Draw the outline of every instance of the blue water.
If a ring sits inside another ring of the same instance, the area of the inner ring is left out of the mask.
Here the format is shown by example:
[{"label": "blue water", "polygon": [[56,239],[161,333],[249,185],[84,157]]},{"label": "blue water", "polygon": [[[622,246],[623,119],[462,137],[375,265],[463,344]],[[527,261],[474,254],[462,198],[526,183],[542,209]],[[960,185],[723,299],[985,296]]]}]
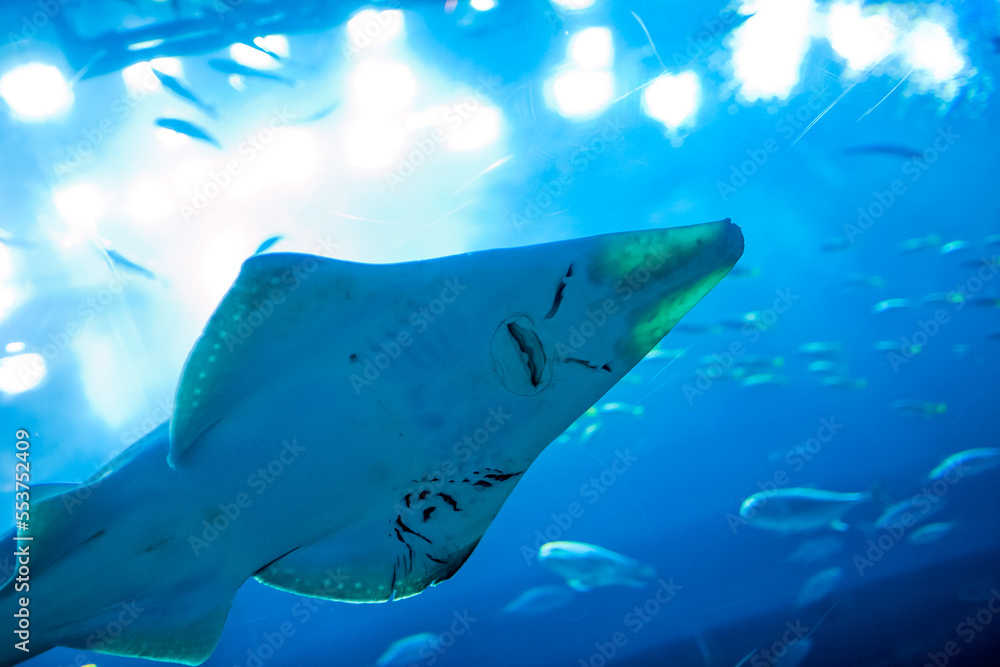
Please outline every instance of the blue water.
[{"label": "blue water", "polygon": [[[685,352],[670,363],[644,361],[602,400],[644,407],[643,415],[604,414],[585,443],[578,432],[547,449],[526,474],[468,562],[452,579],[408,600],[371,605],[313,602],[249,581],[238,592],[210,665],[372,665],[393,641],[417,633],[439,634],[440,646],[415,665],[737,665],[994,665],[1000,652],[1000,468],[933,488],[926,475],[947,456],[969,448],[1000,447],[996,424],[1000,359],[1000,235],[998,118],[994,95],[1000,19],[996,2],[902,3],[898,49],[852,73],[818,18],[790,83],[759,98],[733,68],[736,21],[722,3],[611,2],[572,12],[543,2],[503,2],[487,12],[440,2],[402,2],[406,33],[379,47],[378,58],[409,65],[418,92],[389,114],[402,142],[383,164],[366,168],[355,161],[378,155],[387,124],[353,157],[350,135],[373,116],[351,78],[373,51],[344,52],[354,2],[320,3],[317,22],[303,26],[284,15],[267,33],[287,31],[289,51],[271,71],[292,83],[249,77],[232,83],[206,61],[230,56],[227,36],[214,36],[188,54],[169,43],[153,56],[178,56],[189,89],[219,112],[218,120],[162,89],[133,102],[121,71],[135,60],[108,33],[149,26],[169,36],[199,16],[224,26],[262,3],[68,2],[47,19],[46,3],[3,2],[0,74],[33,61],[53,65],[72,83],[73,104],[54,117],[27,123],[8,99],[1,115],[0,338],[6,357],[34,353],[45,357],[45,375],[8,372],[0,396],[0,428],[13,480],[15,429],[32,432],[32,483],[79,482],[166,417],[185,356],[244,260],[268,237],[283,236],[273,250],[311,252],[354,261],[388,262],[730,218],[744,229],[746,251],[736,270],[688,314],[659,347]],[[561,582],[532,554],[553,539],[596,544],[656,567],[648,587],[602,586],[535,616],[504,614],[502,608],[526,589]],[[746,496],[778,487],[876,493],[843,516],[849,530],[786,534],[742,524],[737,513]],[[611,30],[614,62],[594,69],[614,75],[611,97],[584,119],[561,116],[549,80],[565,71],[569,36],[595,25]],[[416,146],[412,114],[477,95],[475,106],[498,110],[498,133],[468,151],[435,147],[409,175],[398,161]],[[665,72],[694,71],[700,82],[697,111],[673,130],[644,112],[641,87]],[[924,545],[873,527],[886,504],[922,494],[946,505],[928,521],[952,524],[944,537]],[[923,41],[910,53],[901,44],[922,18],[939,22],[961,62],[954,71],[932,76],[919,53],[941,63],[950,57]],[[831,359],[855,388],[825,386],[799,347],[816,340],[840,345]],[[139,665],[143,661],[56,648],[27,665]],[[804,607],[794,603],[808,578],[835,565],[843,571],[832,591]],[[186,118],[219,140],[222,149],[156,128],[157,117]],[[730,371],[754,354],[772,361],[761,384],[748,384]],[[911,415],[892,407],[901,399],[946,404],[940,415]],[[833,547],[810,562],[788,559],[803,543],[820,538]],[[205,189],[231,157],[243,167],[230,188]],[[904,338],[921,349],[906,359],[873,346]],[[807,3],[788,1],[745,22],[792,15]],[[876,303],[910,298],[908,307],[876,313]],[[903,251],[902,242],[933,236],[926,249]],[[775,47],[796,37],[787,26],[770,37]],[[13,506],[14,481],[0,482],[5,506]],[[283,130],[273,142],[261,131],[277,118]],[[126,276],[124,288],[112,291],[114,270]],[[953,293],[951,301],[924,303],[937,292]],[[142,269],[114,262],[112,248]]]}]

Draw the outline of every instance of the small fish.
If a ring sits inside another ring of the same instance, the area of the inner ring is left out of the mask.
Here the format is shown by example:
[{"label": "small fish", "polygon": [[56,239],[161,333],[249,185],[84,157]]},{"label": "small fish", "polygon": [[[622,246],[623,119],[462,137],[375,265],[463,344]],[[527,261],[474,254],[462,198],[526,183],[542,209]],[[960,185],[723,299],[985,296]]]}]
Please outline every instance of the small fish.
[{"label": "small fish", "polygon": [[784,532],[812,531],[829,528],[840,531],[847,530],[848,526],[842,519],[843,514],[857,505],[870,502],[873,496],[872,492],[845,493],[795,487],[755,493],[742,502],[739,513],[746,522],[760,528]]},{"label": "small fish", "polygon": [[163,86],[179,97],[189,102],[207,115],[214,119],[218,119],[220,114],[211,106],[203,102],[178,79],[170,75],[152,68],[152,71]]},{"label": "small fish", "polygon": [[952,305],[962,303],[964,299],[963,295],[956,290],[951,292],[936,292],[925,295],[921,300],[924,305]]},{"label": "small fish", "polygon": [[579,542],[559,541],[543,544],[539,550],[539,560],[564,579],[569,586],[578,592],[585,592],[596,587],[614,585],[624,585],[639,588],[644,587],[656,574],[655,569],[651,566],[598,546]]},{"label": "small fish", "polygon": [[887,312],[891,310],[907,309],[916,307],[918,304],[911,299],[901,298],[894,298],[881,301],[873,307],[872,312],[877,313]]},{"label": "small fish", "polygon": [[842,344],[838,341],[817,341],[802,344],[798,347],[798,351],[801,355],[821,358],[834,358],[840,355],[842,348]]},{"label": "small fish", "polygon": [[253,255],[257,255],[262,253],[266,251],[272,247],[278,242],[284,238],[280,235],[269,237],[269,238],[262,242],[254,252]]},{"label": "small fish", "polygon": [[824,536],[811,539],[802,543],[797,550],[784,559],[788,562],[801,562],[810,563],[825,559],[842,550],[844,546],[844,542],[841,538],[832,536]]},{"label": "small fish", "polygon": [[988,236],[984,239],[983,244],[987,246],[1000,245],[1000,234],[996,234]]},{"label": "small fish", "polygon": [[918,159],[923,159],[922,153],[916,150],[902,145],[894,144],[871,144],[851,147],[845,149],[845,155],[882,155],[913,160]]},{"label": "small fish", "polygon": [[898,245],[900,251],[906,253],[914,252],[940,246],[941,242],[940,235],[932,234],[924,237],[909,239],[900,242]]},{"label": "small fish", "polygon": [[105,247],[104,251],[113,270],[117,267],[154,281],[158,277],[154,272],[127,258],[116,250]]},{"label": "small fish", "polygon": [[946,501],[937,496],[931,496],[931,501],[924,494],[919,494],[892,504],[885,508],[875,522],[875,528],[884,529],[900,526],[908,528],[929,518],[946,507]]},{"label": "small fish", "polygon": [[943,255],[958,251],[964,250],[972,246],[970,243],[966,241],[957,240],[945,244],[941,246],[939,253]]},{"label": "small fish", "polygon": [[863,378],[851,378],[837,375],[833,375],[822,378],[821,384],[825,386],[848,390],[861,390],[867,388],[867,380]]},{"label": "small fish", "polygon": [[839,567],[835,566],[817,572],[804,583],[797,596],[795,602],[795,607],[804,607],[824,599],[838,586],[844,571]]},{"label": "small fish", "polygon": [[846,370],[842,363],[830,360],[818,360],[810,363],[807,367],[807,371],[811,373],[825,373],[833,375],[840,375]]},{"label": "small fish", "polygon": [[190,122],[179,119],[171,118],[158,118],[154,121],[156,125],[190,137],[194,139],[208,143],[221,149],[222,145],[211,135],[206,131]]},{"label": "small fish", "polygon": [[990,308],[1000,308],[1000,299],[993,297],[976,297],[969,300],[969,303],[974,306]]},{"label": "small fish", "polygon": [[952,352],[956,357],[961,358],[967,355],[971,351],[971,347],[967,344],[954,344],[951,348]]},{"label": "small fish", "polygon": [[735,366],[745,368],[777,368],[784,366],[784,357],[780,356],[770,357],[765,355],[755,354],[744,354],[736,359]]},{"label": "small fish", "polygon": [[287,85],[294,86],[294,81],[286,77],[247,66],[229,59],[213,58],[208,60],[209,67],[221,73],[229,75],[236,75],[244,77],[253,77],[275,81],[283,83]]},{"label": "small fish", "polygon": [[883,340],[875,343],[874,347],[875,351],[882,352],[895,352],[911,356],[917,354],[922,350],[921,346],[905,343],[901,341]]},{"label": "small fish", "polygon": [[502,611],[506,613],[527,616],[533,616],[543,614],[562,607],[571,602],[575,597],[573,590],[563,585],[537,586],[525,591],[512,601],[503,607]]},{"label": "small fish", "polygon": [[884,279],[876,275],[868,276],[858,273],[848,274],[847,281],[849,285],[858,286],[869,286],[878,289],[883,289],[885,285]]},{"label": "small fish", "polygon": [[745,387],[772,384],[787,384],[789,380],[785,375],[769,374],[757,374],[748,376],[742,379],[741,385]]},{"label": "small fish", "polygon": [[440,646],[440,637],[433,633],[419,633],[394,641],[376,661],[376,667],[404,667],[413,663],[420,663],[430,656],[437,652]]},{"label": "small fish", "polygon": [[946,413],[947,403],[937,403],[912,399],[901,399],[896,401],[891,405],[892,409],[902,414],[913,416],[917,416],[930,417]]},{"label": "small fish", "polygon": [[820,247],[821,252],[832,252],[846,249],[853,245],[852,241],[845,237],[832,237],[821,242]]},{"label": "small fish", "polygon": [[907,540],[910,544],[917,545],[924,545],[938,540],[948,534],[954,527],[954,522],[939,522],[925,525],[919,528],[909,535]]},{"label": "small fish", "polygon": [[641,416],[644,412],[644,406],[634,406],[626,403],[616,402],[610,402],[597,406],[593,406],[587,410],[585,414],[590,417],[594,417],[601,414],[614,413],[624,414],[636,416]]},{"label": "small fish", "polygon": [[1000,448],[975,448],[956,453],[946,458],[928,474],[929,479],[934,480],[940,479],[952,471],[962,476],[976,475],[994,468],[1000,465]]}]

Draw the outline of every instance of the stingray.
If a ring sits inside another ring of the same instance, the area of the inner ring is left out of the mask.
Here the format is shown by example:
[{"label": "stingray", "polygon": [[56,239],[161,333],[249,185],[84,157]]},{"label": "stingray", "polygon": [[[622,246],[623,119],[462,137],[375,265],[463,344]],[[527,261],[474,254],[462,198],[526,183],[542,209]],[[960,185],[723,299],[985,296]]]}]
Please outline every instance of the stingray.
[{"label": "stingray", "polygon": [[208,659],[217,644],[236,591],[248,578],[296,594],[353,603],[383,602],[412,596],[453,576],[470,556],[509,495],[542,450],[624,376],[729,272],[744,251],[741,230],[727,220],[685,227],[623,233],[397,264],[369,265],[286,252],[252,256],[208,322],[182,369],[171,418],[79,485],[32,486],[29,526],[10,537],[30,562],[30,591],[20,591],[16,573],[0,591],[0,611],[8,620],[29,609],[30,632],[0,646],[0,664],[14,664],[56,646],[196,665]]}]

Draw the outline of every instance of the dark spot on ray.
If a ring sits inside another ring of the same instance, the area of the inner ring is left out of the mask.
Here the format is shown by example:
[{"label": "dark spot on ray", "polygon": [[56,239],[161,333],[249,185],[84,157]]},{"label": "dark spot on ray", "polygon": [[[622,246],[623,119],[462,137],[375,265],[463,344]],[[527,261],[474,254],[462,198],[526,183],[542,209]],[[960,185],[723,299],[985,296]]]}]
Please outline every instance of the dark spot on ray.
[{"label": "dark spot on ray", "polygon": [[454,511],[460,511],[455,500],[447,494],[441,493],[436,494],[443,499],[447,503],[452,506]]},{"label": "dark spot on ray", "polygon": [[507,326],[507,330],[521,351],[527,358],[527,366],[530,381],[533,387],[538,387],[541,382],[542,372],[546,363],[544,349],[538,336],[535,332],[520,326],[511,321]]},{"label": "dark spot on ray", "polygon": [[573,273],[573,265],[572,262],[569,266],[565,275],[567,277],[572,277]]},{"label": "dark spot on ray", "polygon": [[358,361],[358,357],[357,354],[353,353],[349,356],[350,361],[352,362],[356,362]]},{"label": "dark spot on ray", "polygon": [[150,552],[156,549],[165,544],[173,539],[172,537],[167,537],[152,544],[146,548],[145,552]]},{"label": "dark spot on ray", "polygon": [[551,307],[549,312],[544,317],[544,319],[551,319],[557,313],[563,298],[563,293],[566,287],[566,282],[560,281],[556,291],[552,307]]},{"label": "dark spot on ray", "polygon": [[401,516],[397,516],[396,524],[401,528],[402,528],[404,532],[413,534],[429,543],[433,543],[429,539],[417,532],[411,529],[405,525],[402,521]]},{"label": "dark spot on ray", "polygon": [[605,365],[601,366],[601,369],[606,371],[608,372],[612,372],[612,371],[611,367],[607,364],[603,364]]},{"label": "dark spot on ray", "polygon": [[467,478],[464,478],[462,481],[466,483],[468,483],[471,481]]},{"label": "dark spot on ray", "polygon": [[405,540],[402,535],[398,529],[395,529],[395,531],[396,535],[400,542],[402,542],[406,544]]},{"label": "dark spot on ray", "polygon": [[404,501],[407,507],[410,507],[410,498],[412,494],[409,493],[404,496]]},{"label": "dark spot on ray", "polygon": [[431,478],[430,482],[436,482],[440,481],[439,478],[436,477],[432,479]]},{"label": "dark spot on ray", "polygon": [[429,554],[424,553],[426,554],[424,555],[431,560],[440,564],[446,564],[446,561],[441,560],[434,557]]},{"label": "dark spot on ray", "polygon": [[91,541],[99,537],[104,534],[105,531],[103,529],[99,530],[94,534],[90,537],[85,540],[84,543]]},{"label": "dark spot on ray", "polygon": [[429,492],[430,491],[424,490],[419,494],[418,498],[419,500],[423,500],[428,496]]},{"label": "dark spot on ray", "polygon": [[423,521],[426,522],[429,518],[431,514],[435,511],[436,507],[430,507],[423,510]]},{"label": "dark spot on ray", "polygon": [[475,482],[474,485],[483,488],[487,488],[492,486],[493,485],[489,482],[482,480],[478,480],[480,481]]},{"label": "dark spot on ray", "polygon": [[487,478],[492,479],[496,481],[505,481],[510,478],[514,476],[522,474],[523,473],[517,472],[518,473],[504,474],[489,474],[484,476]]}]

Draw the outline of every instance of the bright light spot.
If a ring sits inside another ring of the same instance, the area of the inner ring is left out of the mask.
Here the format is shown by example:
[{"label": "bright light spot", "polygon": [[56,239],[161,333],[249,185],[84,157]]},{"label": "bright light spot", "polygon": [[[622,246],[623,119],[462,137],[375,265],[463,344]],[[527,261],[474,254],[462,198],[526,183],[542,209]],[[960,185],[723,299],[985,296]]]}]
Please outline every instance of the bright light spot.
[{"label": "bright light spot", "polygon": [[574,35],[570,40],[568,49],[569,57],[579,66],[586,69],[597,69],[608,68],[613,64],[614,52],[611,32],[606,28],[596,27],[582,30]]},{"label": "bright light spot", "polygon": [[952,37],[944,27],[930,20],[921,20],[905,38],[904,57],[913,68],[924,72],[932,78],[932,83],[945,83],[956,77],[965,67],[964,59],[957,49]]},{"label": "bright light spot", "polygon": [[154,222],[164,218],[174,210],[174,202],[166,188],[159,183],[143,182],[136,185],[133,189],[128,202],[128,209],[131,216],[143,222]]},{"label": "bright light spot", "polygon": [[452,150],[459,151],[471,150],[484,147],[496,141],[500,134],[501,122],[501,112],[496,108],[492,107],[480,106],[466,117],[455,115],[455,126],[447,132],[445,142],[446,147]]},{"label": "bright light spot", "polygon": [[285,128],[280,136],[261,153],[260,171],[256,175],[263,178],[262,186],[271,183],[295,183],[303,180],[314,172],[318,164],[320,143],[310,131],[299,128]]},{"label": "bright light spot", "polygon": [[560,9],[564,9],[572,11],[586,9],[592,6],[595,0],[551,0],[553,5],[554,6]]},{"label": "bright light spot", "polygon": [[411,105],[416,91],[416,80],[410,68],[403,63],[364,61],[354,71],[351,78],[352,88],[359,105],[369,112],[391,113],[403,110]]},{"label": "bright light spot", "polygon": [[604,110],[610,103],[613,93],[614,80],[611,72],[572,71],[556,77],[552,83],[552,90],[554,97],[556,110],[565,117],[580,118],[594,115]]},{"label": "bright light spot", "polygon": [[142,89],[150,92],[161,89],[162,85],[153,73],[149,62],[139,62],[124,68],[121,73],[124,83],[129,90]]},{"label": "bright light spot", "polygon": [[699,78],[694,72],[689,71],[674,75],[663,74],[645,88],[642,99],[643,109],[647,115],[662,122],[668,128],[672,130],[692,121],[700,105],[701,91]]},{"label": "bright light spot", "polygon": [[166,40],[158,38],[146,41],[129,44],[126,48],[131,51],[139,51],[156,47],[164,43]]},{"label": "bright light spot", "polygon": [[863,17],[859,3],[842,3],[831,6],[828,17],[829,40],[833,49],[847,61],[847,66],[854,70],[860,71],[880,61],[892,52],[897,33],[896,27],[890,17],[883,13]]},{"label": "bright light spot", "polygon": [[350,19],[347,24],[348,37],[354,47],[362,49],[372,45],[383,44],[391,41],[402,34],[404,29],[404,17],[402,11],[390,9],[380,11],[368,8],[361,10]]},{"label": "bright light spot", "polygon": [[13,342],[6,345],[5,350],[8,353],[15,353],[23,351],[26,347],[25,342]]},{"label": "bright light spot", "polygon": [[729,45],[733,53],[734,78],[740,83],[740,92],[747,101],[775,98],[786,99],[800,79],[800,67],[811,41],[811,25],[816,9],[815,0],[758,0],[751,8],[745,4],[742,11],[747,12],[756,9],[755,13],[731,34]]},{"label": "bright light spot", "polygon": [[39,121],[54,117],[66,112],[73,104],[74,96],[61,72],[55,66],[31,63],[13,69],[0,77],[0,95],[19,118],[26,121]]},{"label": "bright light spot", "polygon": [[[281,62],[257,48],[241,43],[234,43],[229,48],[230,57],[237,62],[248,67],[263,70],[271,70],[281,67]],[[270,35],[265,37],[258,37],[254,39],[254,44],[281,57],[287,57],[289,53],[288,39],[283,35]]]},{"label": "bright light spot", "polygon": [[234,231],[227,231],[204,243],[201,258],[201,264],[204,289],[198,291],[204,294],[206,299],[216,302],[229,288],[238,276],[242,264],[251,248],[255,247],[244,235]]},{"label": "bright light spot", "polygon": [[138,410],[145,395],[134,374],[130,371],[127,359],[114,344],[115,338],[86,332],[79,334],[73,345],[81,370],[84,391],[95,413],[99,416],[111,427],[119,426]]},{"label": "bright light spot", "polygon": [[182,77],[184,73],[182,62],[178,58],[170,57],[153,58],[148,64],[153,68],[162,73],[175,77]]},{"label": "bright light spot", "polygon": [[0,392],[8,394],[15,394],[27,391],[37,386],[45,376],[47,370],[44,357],[36,353],[28,353],[0,359]]},{"label": "bright light spot", "polygon": [[64,219],[75,231],[89,236],[97,233],[96,223],[105,214],[105,202],[104,198],[97,189],[91,186],[81,184],[67,187],[54,193],[53,197],[56,208]]},{"label": "bright light spot", "polygon": [[376,169],[388,166],[395,159],[403,145],[405,138],[404,130],[400,125],[390,122],[378,122],[370,120],[363,120],[347,130],[346,149],[346,160],[350,165],[363,169]]},{"label": "bright light spot", "polygon": [[497,6],[497,0],[472,0],[470,4],[473,9],[484,12],[489,11],[493,9]]},{"label": "bright light spot", "polygon": [[240,75],[235,74],[231,74],[228,78],[228,82],[231,87],[240,92],[246,91],[247,87],[243,77]]},{"label": "bright light spot", "polygon": [[275,35],[259,36],[254,38],[253,42],[255,45],[280,57],[285,58],[290,57],[290,48],[288,40],[286,36],[281,34],[273,34]]},{"label": "bright light spot", "polygon": [[171,148],[176,148],[187,145],[194,139],[169,128],[158,127],[155,131],[156,138],[163,144]]}]

